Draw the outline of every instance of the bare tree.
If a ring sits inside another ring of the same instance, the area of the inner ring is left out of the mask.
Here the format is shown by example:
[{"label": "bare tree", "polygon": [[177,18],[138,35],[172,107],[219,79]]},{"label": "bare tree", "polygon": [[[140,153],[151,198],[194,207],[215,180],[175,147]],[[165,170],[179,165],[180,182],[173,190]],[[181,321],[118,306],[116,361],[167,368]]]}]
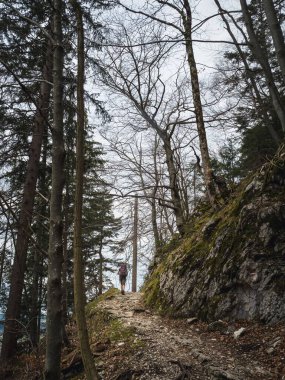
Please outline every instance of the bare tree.
[{"label": "bare tree", "polygon": [[[177,227],[181,235],[183,235],[185,222],[183,218],[183,208],[181,200],[177,176],[177,170],[172,143],[172,136],[177,128],[181,128],[185,125],[190,125],[193,121],[192,110],[188,102],[186,95],[182,90],[182,85],[176,87],[176,91],[172,91],[171,98],[167,98],[167,92],[166,85],[162,78],[161,68],[164,64],[165,59],[168,53],[168,49],[163,43],[155,47],[144,46],[142,43],[138,48],[134,48],[130,45],[125,48],[108,49],[106,58],[105,56],[101,62],[105,71],[104,82],[111,90],[128,99],[130,105],[138,116],[139,115],[144,122],[141,128],[133,124],[133,128],[138,131],[144,128],[150,128],[156,132],[162,142],[165,154],[166,162],[169,178],[169,187],[171,194],[171,204],[169,204],[175,215]],[[122,33],[119,38],[129,40],[128,32],[122,27]],[[138,37],[143,38],[143,32],[140,32]],[[127,120],[130,125],[132,120]]]},{"label": "bare tree", "polygon": [[[190,73],[192,93],[198,135],[202,160],[203,172],[207,193],[210,203],[214,206],[218,205],[218,200],[222,195],[216,183],[211,164],[205,126],[202,103],[201,100],[200,85],[195,57],[193,46],[193,39],[192,35],[194,27],[193,28],[192,12],[189,0],[184,0],[179,2],[162,0],[156,0],[155,3],[159,4],[158,8],[154,9],[150,6],[149,11],[137,11],[124,5],[124,8],[134,13],[140,14],[154,21],[172,28],[182,36],[185,43],[186,52]],[[160,12],[165,8],[167,8],[178,15],[179,21],[175,23],[176,22],[166,19]]]},{"label": "bare tree", "polygon": [[[148,248],[148,258],[150,253],[156,253],[160,246],[164,235],[164,239],[166,239],[165,233],[168,229],[168,224],[164,217],[163,209],[168,206],[171,202],[169,191],[169,186],[164,151],[160,139],[154,130],[147,131],[137,138],[134,136],[131,143],[128,142],[128,138],[122,132],[119,137],[122,141],[118,141],[117,128],[109,128],[109,132],[107,138],[110,148],[116,155],[110,165],[109,173],[113,172],[112,178],[114,183],[113,188],[117,195],[123,197],[135,197],[135,192],[140,201],[140,208],[144,215],[140,220],[139,239],[143,236],[148,236],[148,241],[152,243],[151,249]],[[168,238],[173,231],[173,226],[168,234]],[[170,213],[173,214],[172,208],[169,208]],[[171,219],[167,212],[168,219]]]},{"label": "bare tree", "polygon": [[192,40],[192,30],[193,26],[192,21],[192,13],[189,1],[188,0],[184,0],[183,8],[180,12],[183,21],[185,42],[186,42],[186,47],[187,57],[189,65],[191,77],[192,93],[195,110],[197,129],[199,137],[201,155],[206,187],[209,199],[212,205],[216,205],[218,195],[221,195],[218,187],[215,181],[211,165],[206,134],[201,98],[199,80],[193,47]]}]

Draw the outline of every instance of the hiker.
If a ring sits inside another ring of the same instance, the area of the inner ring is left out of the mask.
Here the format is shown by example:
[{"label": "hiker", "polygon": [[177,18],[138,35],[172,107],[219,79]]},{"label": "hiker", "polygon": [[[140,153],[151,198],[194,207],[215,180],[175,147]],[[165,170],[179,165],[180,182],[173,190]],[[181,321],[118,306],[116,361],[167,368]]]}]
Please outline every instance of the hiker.
[{"label": "hiker", "polygon": [[125,289],[126,279],[128,274],[127,269],[127,264],[125,263],[121,263],[120,266],[118,273],[119,275],[119,279],[121,286],[121,294],[124,295],[125,293]]}]

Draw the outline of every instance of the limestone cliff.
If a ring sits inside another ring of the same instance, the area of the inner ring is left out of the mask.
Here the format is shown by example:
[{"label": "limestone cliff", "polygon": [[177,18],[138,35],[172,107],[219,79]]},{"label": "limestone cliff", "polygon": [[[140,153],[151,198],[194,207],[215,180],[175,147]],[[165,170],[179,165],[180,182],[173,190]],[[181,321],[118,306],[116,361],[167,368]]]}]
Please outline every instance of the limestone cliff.
[{"label": "limestone cliff", "polygon": [[209,211],[193,221],[189,237],[171,243],[175,248],[161,256],[160,262],[154,267],[144,287],[146,303],[163,313],[179,316],[197,316],[204,320],[227,319],[256,319],[269,323],[285,319],[285,150],[284,145],[273,160],[262,167],[259,172],[244,181],[240,188],[224,208],[215,213]]}]

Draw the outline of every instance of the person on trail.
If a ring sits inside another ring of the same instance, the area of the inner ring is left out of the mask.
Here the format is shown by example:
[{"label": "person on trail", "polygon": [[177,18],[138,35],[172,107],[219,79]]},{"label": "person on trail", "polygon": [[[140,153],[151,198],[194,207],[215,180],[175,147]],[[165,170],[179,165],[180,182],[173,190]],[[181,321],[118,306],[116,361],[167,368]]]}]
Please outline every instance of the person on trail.
[{"label": "person on trail", "polygon": [[127,264],[125,263],[121,263],[119,269],[118,273],[119,275],[119,279],[121,287],[121,294],[124,295],[125,293],[125,289],[126,279],[128,274],[127,269]]}]

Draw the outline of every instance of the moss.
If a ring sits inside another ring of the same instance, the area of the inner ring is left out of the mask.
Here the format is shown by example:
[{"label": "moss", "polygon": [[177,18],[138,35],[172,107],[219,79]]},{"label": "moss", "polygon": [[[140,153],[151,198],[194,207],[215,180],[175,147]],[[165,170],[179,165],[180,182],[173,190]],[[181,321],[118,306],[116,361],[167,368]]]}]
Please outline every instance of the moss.
[{"label": "moss", "polygon": [[[275,213],[261,220],[258,212],[268,206],[284,204],[285,198],[284,188],[285,178],[285,155],[283,146],[281,154],[275,159],[263,166],[259,173],[248,176],[238,187],[235,192],[224,206],[217,211],[208,207],[202,208],[192,217],[187,226],[187,235],[182,240],[176,237],[160,249],[163,254],[162,260],[150,275],[144,286],[146,304],[160,312],[170,314],[174,311],[171,304],[171,297],[165,297],[164,290],[160,288],[162,274],[170,272],[178,277],[195,275],[197,281],[195,285],[198,289],[204,288],[206,294],[208,285],[215,279],[221,284],[230,284],[235,277],[246,255],[263,250],[262,241],[256,238],[261,223],[267,222],[275,235],[284,230],[284,209],[280,208],[279,215]],[[218,305],[222,300],[222,296],[216,295],[209,300],[205,300],[205,304],[199,312],[206,317],[214,315]],[[284,292],[284,281],[276,279],[276,292]],[[205,233],[205,227],[208,223],[211,228],[209,234]],[[189,296],[186,302],[191,302],[191,289],[189,289]],[[248,205],[256,205],[252,208],[242,209]]]},{"label": "moss", "polygon": [[119,319],[112,319],[107,325],[104,330],[104,334],[106,339],[110,339],[111,342],[128,342],[131,346],[133,342],[135,337],[135,333],[136,331],[134,327],[125,326]]},{"label": "moss", "polygon": [[163,257],[178,247],[181,243],[181,239],[179,235],[177,234],[175,234],[170,241],[158,249],[157,254],[159,257]]},{"label": "moss", "polygon": [[110,288],[110,289],[101,295],[99,296],[94,300],[88,303],[85,308],[86,318],[91,317],[96,311],[96,309],[99,303],[105,300],[111,299],[112,298],[120,293],[119,289],[115,288]]},{"label": "moss", "polygon": [[155,270],[152,274],[148,281],[145,284],[142,289],[144,296],[144,300],[146,304],[147,305],[154,308],[158,305],[161,297],[160,290],[160,273],[163,269],[163,265],[161,263],[160,266],[157,268]]},{"label": "moss", "polygon": [[122,321],[107,311],[100,308],[100,301],[113,297],[118,293],[117,289],[109,291],[97,298],[100,298],[96,303],[92,302],[92,308],[89,304],[90,312],[88,316],[88,325],[91,343],[102,341],[110,341],[111,343],[124,342],[128,350],[134,350],[143,346],[144,343],[136,337],[136,331],[135,327],[128,326],[124,325]]}]

